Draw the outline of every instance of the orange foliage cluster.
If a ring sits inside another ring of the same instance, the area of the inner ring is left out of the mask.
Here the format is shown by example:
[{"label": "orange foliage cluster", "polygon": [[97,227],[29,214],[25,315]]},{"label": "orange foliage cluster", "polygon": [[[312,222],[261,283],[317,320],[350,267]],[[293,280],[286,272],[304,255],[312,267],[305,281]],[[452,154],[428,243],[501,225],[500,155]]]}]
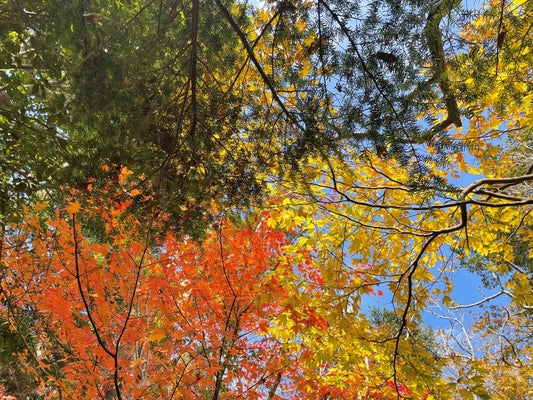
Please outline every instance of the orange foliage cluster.
[{"label": "orange foliage cluster", "polygon": [[[125,199],[129,192],[113,193],[92,189],[90,196],[78,197],[53,219],[45,220],[28,212],[22,225],[12,227],[10,234],[4,237],[2,263],[7,266],[2,289],[2,313],[9,314],[10,310],[30,310],[38,315],[33,328],[39,340],[33,357],[36,363],[27,365],[42,382],[42,391],[49,398],[123,398],[131,399],[246,398],[280,398],[274,392],[283,393],[283,398],[297,396],[300,372],[295,354],[289,355],[278,341],[267,334],[270,321],[285,309],[283,288],[268,276],[281,262],[280,254],[285,241],[283,234],[272,229],[261,219],[253,226],[238,228],[225,219],[219,219],[206,239],[200,243],[186,238],[180,239],[170,233],[161,238],[153,234],[157,221],[150,226],[143,225],[127,211],[133,201]],[[101,232],[85,230],[85,225],[102,227]]]}]

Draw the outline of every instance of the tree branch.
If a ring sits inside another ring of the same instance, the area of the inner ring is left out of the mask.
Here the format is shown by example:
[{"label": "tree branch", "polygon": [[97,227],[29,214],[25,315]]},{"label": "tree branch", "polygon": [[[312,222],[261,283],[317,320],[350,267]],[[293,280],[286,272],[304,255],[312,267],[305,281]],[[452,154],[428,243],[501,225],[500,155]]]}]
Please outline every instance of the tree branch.
[{"label": "tree branch", "polygon": [[249,43],[244,32],[240,28],[232,17],[228,9],[224,6],[220,0],[214,0],[223,15],[239,38],[250,59],[259,73],[263,81],[271,92],[272,96],[278,105],[289,120],[301,130],[305,130],[295,119],[293,115],[289,112],[279,95],[274,85],[265,72],[261,64],[258,60],[253,49]]},{"label": "tree branch", "polygon": [[458,128],[462,126],[461,117],[457,102],[451,88],[451,83],[448,77],[447,68],[442,37],[442,33],[439,26],[443,18],[454,8],[460,4],[460,0],[443,0],[431,8],[429,13],[424,31],[425,38],[429,49],[432,63],[435,70],[434,75],[439,83],[440,88],[443,94],[448,115],[445,121],[441,122],[434,130],[445,130],[449,125],[453,124]]}]

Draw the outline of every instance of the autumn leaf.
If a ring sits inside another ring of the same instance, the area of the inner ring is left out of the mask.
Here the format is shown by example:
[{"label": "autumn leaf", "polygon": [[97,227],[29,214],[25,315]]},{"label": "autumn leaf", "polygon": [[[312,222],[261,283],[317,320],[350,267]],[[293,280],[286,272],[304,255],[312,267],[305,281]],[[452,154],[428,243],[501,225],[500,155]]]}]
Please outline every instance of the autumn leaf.
[{"label": "autumn leaf", "polygon": [[74,214],[78,212],[81,208],[80,202],[76,200],[71,202],[70,202],[66,208],[66,211],[70,214]]}]

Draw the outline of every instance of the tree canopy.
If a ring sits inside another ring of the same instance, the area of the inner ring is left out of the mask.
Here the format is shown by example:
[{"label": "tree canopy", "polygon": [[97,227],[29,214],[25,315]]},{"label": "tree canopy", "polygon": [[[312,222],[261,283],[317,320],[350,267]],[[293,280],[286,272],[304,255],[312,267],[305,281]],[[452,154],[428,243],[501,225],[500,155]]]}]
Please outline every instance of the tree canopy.
[{"label": "tree canopy", "polygon": [[41,399],[293,399],[382,399],[529,398],[531,394],[533,278],[532,226],[533,136],[533,1],[486,0],[475,11],[459,0],[393,1],[288,0],[255,2],[229,0],[9,1],[0,4],[0,217],[1,229],[0,336],[0,395]]}]

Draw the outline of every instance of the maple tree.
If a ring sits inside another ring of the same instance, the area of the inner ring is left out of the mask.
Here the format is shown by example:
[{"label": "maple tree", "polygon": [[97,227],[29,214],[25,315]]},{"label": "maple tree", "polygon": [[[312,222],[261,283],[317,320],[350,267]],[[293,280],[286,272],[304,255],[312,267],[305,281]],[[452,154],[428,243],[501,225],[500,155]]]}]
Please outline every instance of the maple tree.
[{"label": "maple tree", "polygon": [[[186,238],[178,240],[173,234],[157,234],[158,220],[149,227],[143,226],[127,211],[132,202],[129,192],[114,192],[122,199],[111,201],[101,195],[110,193],[96,189],[79,200],[75,198],[51,220],[45,220],[37,214],[25,217],[24,224],[8,227],[4,232],[2,246],[2,313],[15,328],[20,322],[16,309],[31,310],[40,317],[30,328],[38,341],[22,355],[35,362],[25,365],[41,384],[38,392],[46,398],[236,398],[277,397],[278,385],[284,394],[298,390],[298,360],[284,350],[282,344],[267,333],[271,319],[285,310],[283,290],[270,275],[281,265],[280,251],[286,240],[282,234],[267,227],[265,216],[252,225],[238,228],[222,217],[217,220],[206,240],[200,244]],[[83,234],[86,221],[100,225],[105,234],[105,241]],[[119,180],[126,182],[128,171],[123,169]]]}]

